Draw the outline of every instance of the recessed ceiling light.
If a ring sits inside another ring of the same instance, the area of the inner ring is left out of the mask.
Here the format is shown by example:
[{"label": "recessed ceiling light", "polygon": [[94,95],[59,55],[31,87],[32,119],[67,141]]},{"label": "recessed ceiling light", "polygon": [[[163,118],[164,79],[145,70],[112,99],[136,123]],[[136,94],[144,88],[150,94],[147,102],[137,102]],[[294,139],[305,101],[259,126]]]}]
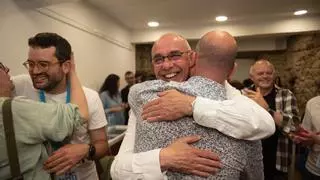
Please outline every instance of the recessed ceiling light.
[{"label": "recessed ceiling light", "polygon": [[218,16],[214,19],[216,19],[216,21],[221,22],[223,22],[228,20],[228,17],[226,16]]},{"label": "recessed ceiling light", "polygon": [[299,11],[295,11],[294,14],[295,15],[303,15],[307,13],[309,11],[305,10],[297,10]]},{"label": "recessed ceiling light", "polygon": [[159,22],[154,21],[150,21],[149,23],[148,21],[148,26],[151,27],[158,27],[159,26]]}]

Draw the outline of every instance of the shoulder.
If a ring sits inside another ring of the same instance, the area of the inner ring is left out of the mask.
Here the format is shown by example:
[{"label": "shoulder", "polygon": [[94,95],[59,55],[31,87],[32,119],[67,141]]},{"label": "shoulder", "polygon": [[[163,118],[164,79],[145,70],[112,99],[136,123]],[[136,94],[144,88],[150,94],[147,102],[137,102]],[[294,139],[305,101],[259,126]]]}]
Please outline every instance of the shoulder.
[{"label": "shoulder", "polygon": [[131,86],[127,85],[120,91],[123,92],[129,91],[130,87]]},{"label": "shoulder", "polygon": [[83,89],[88,103],[89,109],[90,112],[91,108],[89,107],[93,106],[97,106],[97,102],[100,101],[101,101],[98,93],[96,93],[98,92],[94,90],[83,86]]},{"label": "shoulder", "polygon": [[277,93],[278,94],[282,95],[283,96],[289,96],[294,97],[294,96],[293,92],[288,89],[276,87]]},{"label": "shoulder", "polygon": [[154,90],[159,89],[159,88],[164,86],[166,82],[161,80],[149,80],[151,81],[147,81],[140,83],[136,84],[132,86],[131,87],[129,92],[129,96],[137,95],[142,92],[150,91]]},{"label": "shoulder", "polygon": [[12,79],[14,83],[28,82],[32,82],[30,76],[31,75],[26,74],[22,74],[20,75],[12,76]]},{"label": "shoulder", "polygon": [[307,102],[307,106],[311,107],[311,106],[316,104],[320,104],[320,96],[317,96],[312,98]]},{"label": "shoulder", "polygon": [[97,91],[94,90],[83,86],[84,93],[85,93],[88,105],[89,113],[90,113],[89,130],[92,130],[100,128],[106,126],[107,121],[106,120],[105,116],[102,102]]},{"label": "shoulder", "polygon": [[12,80],[14,85],[14,96],[26,96],[29,98],[33,99],[37,98],[37,94],[38,90],[36,90],[33,86],[32,80],[28,74],[21,74],[23,75],[12,76]]},{"label": "shoulder", "polygon": [[98,92],[94,90],[83,86],[83,90],[85,94],[87,97],[88,98],[99,98],[99,96]]},{"label": "shoulder", "polygon": [[228,81],[225,81],[225,87],[228,100],[229,99],[242,94],[241,93],[241,92],[229,84]]}]

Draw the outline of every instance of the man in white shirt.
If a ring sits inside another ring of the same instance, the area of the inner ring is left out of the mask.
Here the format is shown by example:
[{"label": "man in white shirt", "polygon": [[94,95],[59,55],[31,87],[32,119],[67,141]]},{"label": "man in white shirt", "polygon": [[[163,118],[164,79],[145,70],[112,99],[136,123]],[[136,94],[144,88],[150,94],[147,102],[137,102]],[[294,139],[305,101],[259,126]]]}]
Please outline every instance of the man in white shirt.
[{"label": "man in white shirt", "polygon": [[[220,164],[216,162],[215,154],[211,152],[195,148],[188,145],[199,140],[193,137],[188,137],[179,139],[167,147],[162,149],[157,149],[145,152],[137,153],[133,153],[135,137],[136,119],[131,112],[130,116],[128,129],[118,154],[113,163],[111,169],[111,174],[114,179],[164,179],[162,172],[165,166],[180,172],[191,173],[197,175],[207,176],[211,173],[214,173]],[[274,123],[271,116],[266,111],[251,100],[243,96],[232,87],[226,83],[227,97],[233,100],[221,101],[213,101],[197,97],[193,106],[193,115],[196,123],[213,128],[217,129],[224,134],[238,138],[250,140],[256,140],[270,135],[275,131]],[[183,81],[187,79],[189,75],[190,68],[193,68],[191,61],[195,56],[187,56],[186,52],[191,50],[189,45],[185,39],[178,35],[174,34],[166,34],[159,39],[154,45],[152,49],[153,59],[158,60],[153,62],[155,73],[158,79],[169,81]],[[165,120],[173,120],[191,113],[192,108],[190,103],[195,99],[191,97],[187,98],[175,98],[183,100],[179,109],[186,109],[188,110],[177,113],[170,111],[175,108],[175,102],[171,103],[166,117],[171,117],[173,113],[181,116],[167,119]],[[148,109],[148,104],[145,109],[150,113],[144,113],[144,117],[150,120],[157,119],[158,115],[154,116],[148,114],[155,111]],[[169,94],[172,97],[176,97],[176,92],[164,92],[165,96]],[[163,61],[161,66],[155,66],[156,61]],[[156,104],[162,103],[162,100],[156,101]],[[168,61],[164,60],[168,57]]]},{"label": "man in white shirt", "polygon": [[[48,103],[65,103],[69,101],[70,93],[67,75],[70,69],[70,60],[72,53],[71,46],[67,40],[55,33],[40,33],[29,39],[29,49],[28,58],[24,65],[28,69],[30,76],[24,75],[13,77],[13,81],[15,86],[15,96],[25,96],[31,99]],[[105,127],[107,123],[102,104],[96,91],[83,87],[88,104],[90,117],[88,124],[88,128],[74,134],[71,140],[71,144],[66,145],[62,147],[57,146],[54,153],[49,158],[46,162],[44,168],[49,172],[54,173],[62,171],[67,173],[57,178],[62,180],[67,179],[75,179],[80,180],[87,179],[93,180],[98,178],[95,166],[94,159],[98,159],[104,156],[108,151],[107,136],[106,138]],[[78,164],[83,159],[83,163]]]},{"label": "man in white shirt", "polygon": [[306,105],[306,108],[304,118],[302,124],[303,130],[302,128],[299,132],[294,135],[294,140],[296,143],[300,143],[306,146],[310,147],[310,149],[307,160],[306,165],[306,171],[303,175],[303,179],[308,180],[315,180],[320,179],[320,110],[319,112],[320,106],[320,96],[316,96],[308,101]]}]

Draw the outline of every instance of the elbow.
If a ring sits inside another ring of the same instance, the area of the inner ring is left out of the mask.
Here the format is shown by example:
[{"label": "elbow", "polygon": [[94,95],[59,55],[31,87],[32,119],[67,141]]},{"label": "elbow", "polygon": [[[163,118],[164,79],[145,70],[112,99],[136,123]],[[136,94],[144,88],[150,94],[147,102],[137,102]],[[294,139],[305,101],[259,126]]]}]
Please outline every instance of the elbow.
[{"label": "elbow", "polygon": [[260,124],[262,125],[262,130],[260,131],[263,131],[264,137],[262,138],[266,138],[269,137],[275,133],[276,129],[276,125],[272,117],[270,116],[271,117],[264,120],[265,123]]},{"label": "elbow", "polygon": [[83,113],[81,113],[81,118],[82,118],[84,122],[88,122],[90,117],[89,118],[89,113],[87,112]]}]

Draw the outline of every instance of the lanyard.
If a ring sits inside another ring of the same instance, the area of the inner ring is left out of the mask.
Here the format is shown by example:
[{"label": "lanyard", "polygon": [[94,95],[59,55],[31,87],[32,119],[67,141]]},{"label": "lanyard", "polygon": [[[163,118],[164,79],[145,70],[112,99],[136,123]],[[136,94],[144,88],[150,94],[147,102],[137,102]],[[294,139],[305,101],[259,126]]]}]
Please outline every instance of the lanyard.
[{"label": "lanyard", "polygon": [[[67,87],[66,89],[67,93],[66,98],[66,103],[70,103],[71,94],[71,90],[69,80],[67,83]],[[44,90],[40,90],[39,93],[39,97],[40,101],[45,103],[46,101],[45,93]]]}]

